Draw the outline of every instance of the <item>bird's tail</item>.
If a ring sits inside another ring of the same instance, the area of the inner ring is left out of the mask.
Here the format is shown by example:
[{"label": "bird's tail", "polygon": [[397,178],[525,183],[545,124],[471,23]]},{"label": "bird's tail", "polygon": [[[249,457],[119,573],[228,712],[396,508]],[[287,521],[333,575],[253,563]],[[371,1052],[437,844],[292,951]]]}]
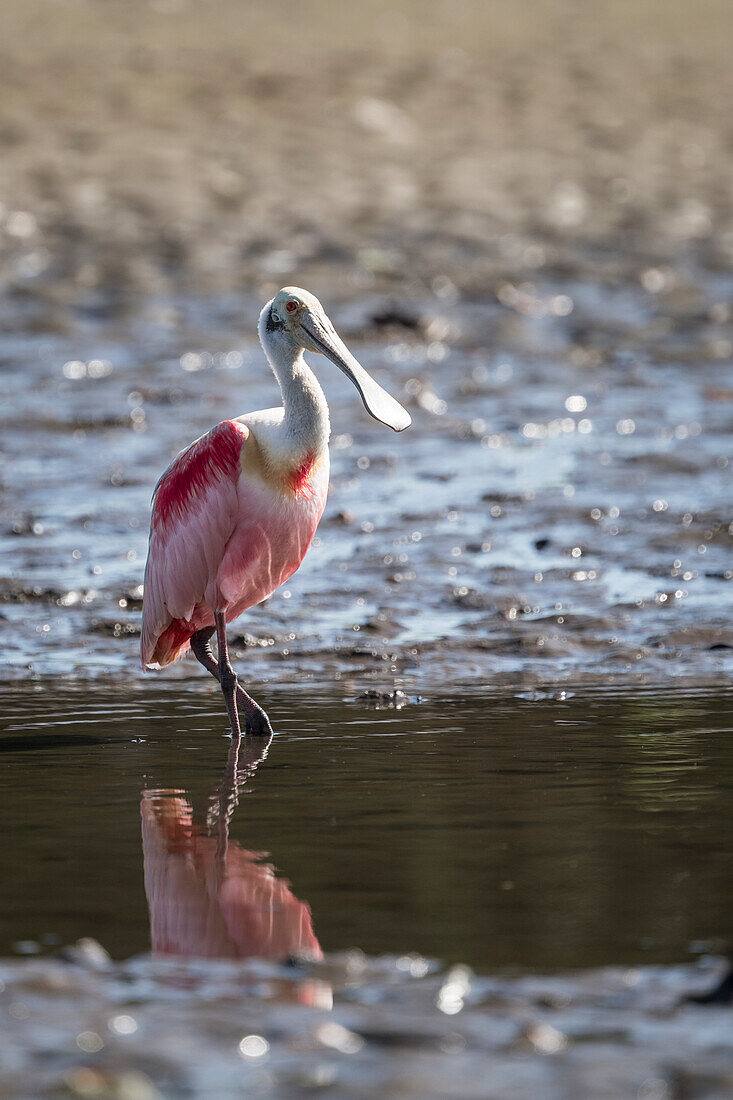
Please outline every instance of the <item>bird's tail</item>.
[{"label": "bird's tail", "polygon": [[174,619],[160,632],[150,633],[145,631],[144,624],[141,646],[141,661],[143,669],[159,669],[171,664],[182,657],[189,650],[191,637],[195,630],[195,626],[187,620],[181,619]]}]

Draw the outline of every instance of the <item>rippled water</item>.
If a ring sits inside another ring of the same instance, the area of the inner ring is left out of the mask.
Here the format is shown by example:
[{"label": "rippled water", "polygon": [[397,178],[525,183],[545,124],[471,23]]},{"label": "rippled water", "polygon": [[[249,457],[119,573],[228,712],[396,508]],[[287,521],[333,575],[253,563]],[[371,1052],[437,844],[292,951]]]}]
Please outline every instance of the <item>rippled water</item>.
[{"label": "rippled water", "polygon": [[469,964],[484,971],[515,966],[523,970],[679,960],[690,952],[722,950],[729,941],[733,885],[733,753],[731,692],[622,692],[431,697],[397,711],[367,709],[366,703],[317,692],[277,693],[265,699],[277,733],[265,759],[245,742],[240,753],[238,794],[226,765],[228,747],[222,703],[217,695],[181,690],[129,689],[120,697],[101,684],[82,688],[6,687],[2,692],[0,827],[6,839],[0,858],[0,878],[8,887],[0,919],[1,951],[23,940],[49,945],[92,934],[119,959],[151,948],[164,952],[241,958],[359,947],[371,954],[411,952]]}]

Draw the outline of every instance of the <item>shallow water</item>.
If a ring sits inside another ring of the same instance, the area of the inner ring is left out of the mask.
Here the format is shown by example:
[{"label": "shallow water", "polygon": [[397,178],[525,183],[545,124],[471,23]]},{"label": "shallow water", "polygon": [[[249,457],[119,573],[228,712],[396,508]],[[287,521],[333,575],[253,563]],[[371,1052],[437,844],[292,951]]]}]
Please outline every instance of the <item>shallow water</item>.
[{"label": "shallow water", "polygon": [[[109,10],[90,1],[5,0],[0,48],[1,155],[0,342],[2,465],[0,532],[3,665],[11,675],[134,673],[151,489],[173,454],[220,419],[275,403],[278,392],[254,336],[259,308],[283,284],[305,285],[318,294],[356,354],[410,407],[414,426],[398,438],[368,418],[348,384],[329,363],[317,364],[333,411],[332,492],[318,539],[293,581],[236,628],[249,679],[375,680],[382,683],[557,684],[559,680],[715,682],[732,671],[731,428],[733,421],[733,239],[730,198],[730,4],[670,0],[658,11],[624,0],[596,12],[573,3],[456,5],[449,2],[319,6],[293,41],[285,41],[267,5],[253,5],[246,22],[235,0],[220,0],[213,20],[198,5],[130,3]],[[22,47],[36,24],[45,28],[32,52]]]},{"label": "shallow water", "polygon": [[[259,681],[292,678],[476,682],[493,684],[678,677],[712,681],[731,668],[730,390],[730,365],[710,353],[710,340],[726,349],[728,283],[697,273],[690,285],[676,282],[667,300],[645,291],[555,281],[506,292],[506,305],[466,299],[447,307],[436,297],[402,303],[407,326],[375,324],[383,301],[333,302],[334,319],[365,364],[412,408],[414,426],[398,437],[367,418],[352,388],[326,364],[317,365],[332,408],[332,485],[324,521],[302,568],[267,604],[248,613],[232,631],[238,653],[247,650],[245,676]],[[14,377],[3,420],[4,486],[2,495],[0,609],[4,619],[4,661],[10,675],[121,673],[134,677],[151,488],[173,454],[220,419],[276,402],[277,388],[251,333],[260,303],[246,298],[150,301],[122,324],[72,317],[72,335],[7,334],[0,339],[0,354]],[[692,333],[681,323],[689,309],[713,319]]]},{"label": "shallow water", "polygon": [[[229,744],[219,695],[179,687],[128,689],[120,696],[100,682],[94,686],[4,687],[1,708],[0,828],[6,839],[0,858],[0,879],[8,887],[0,916],[0,951],[34,951],[92,934],[119,959],[151,948],[150,917],[154,918],[153,947],[163,952],[244,958],[357,947],[371,954],[413,952],[468,964],[485,972],[505,968],[553,970],[616,963],[666,962],[727,947],[733,898],[733,695],[729,692],[624,691],[435,697],[397,709],[370,710],[364,701],[304,691],[265,697],[277,734],[255,772],[259,751],[242,746],[237,799],[225,766]],[[225,843],[224,885],[216,878]]]}]

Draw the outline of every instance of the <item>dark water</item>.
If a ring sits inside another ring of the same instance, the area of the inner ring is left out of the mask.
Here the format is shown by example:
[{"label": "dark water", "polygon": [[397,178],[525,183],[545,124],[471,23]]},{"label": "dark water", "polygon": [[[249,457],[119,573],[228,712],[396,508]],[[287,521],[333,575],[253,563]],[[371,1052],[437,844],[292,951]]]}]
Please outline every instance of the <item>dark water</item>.
[{"label": "dark water", "polygon": [[[733,907],[733,692],[636,690],[545,696],[437,696],[399,710],[371,710],[362,702],[300,691],[265,698],[278,733],[254,775],[243,748],[241,790],[231,816],[227,859],[245,893],[247,914],[287,923],[292,912],[325,952],[356,945],[370,953],[415,951],[487,970],[499,967],[552,968],[678,960],[689,953],[726,947]],[[82,687],[5,686],[2,695],[0,798],[2,909],[0,916],[0,954],[18,941],[95,936],[118,958],[150,948],[144,873],[170,895],[154,901],[179,913],[210,888],[204,883],[222,820],[218,812],[228,747],[219,697],[177,686],[115,689],[99,683]],[[144,791],[172,827],[162,848],[147,836],[144,868],[140,808]],[[269,874],[265,863],[289,883],[256,893]],[[211,928],[198,934],[198,953],[214,953]]]}]

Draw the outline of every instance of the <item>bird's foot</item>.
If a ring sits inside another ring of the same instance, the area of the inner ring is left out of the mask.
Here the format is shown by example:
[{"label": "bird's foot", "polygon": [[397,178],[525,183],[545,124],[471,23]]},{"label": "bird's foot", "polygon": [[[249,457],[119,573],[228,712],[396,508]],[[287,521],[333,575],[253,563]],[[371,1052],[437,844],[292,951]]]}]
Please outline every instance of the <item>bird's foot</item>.
[{"label": "bird's foot", "polygon": [[268,717],[265,711],[256,703],[251,698],[249,703],[245,705],[245,734],[258,737],[265,737],[269,739],[273,738],[273,731]]}]

